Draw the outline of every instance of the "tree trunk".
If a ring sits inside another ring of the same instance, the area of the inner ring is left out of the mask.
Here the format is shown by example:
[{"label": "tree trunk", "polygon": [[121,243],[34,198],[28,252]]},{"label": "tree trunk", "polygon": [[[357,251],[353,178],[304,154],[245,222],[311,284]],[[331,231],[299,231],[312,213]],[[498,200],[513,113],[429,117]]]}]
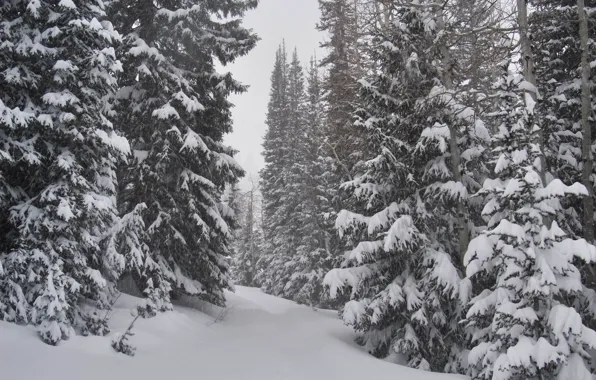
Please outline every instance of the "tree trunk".
[{"label": "tree trunk", "polygon": [[584,237],[589,243],[593,243],[594,239],[594,217],[593,188],[591,179],[593,164],[591,150],[592,141],[591,136],[591,126],[589,118],[591,111],[590,76],[588,41],[588,23],[586,13],[584,7],[584,0],[578,0],[579,29],[581,49],[582,53],[581,58],[581,98],[582,102],[581,115],[582,137],[582,153],[583,169],[582,178],[584,186],[587,188],[589,195],[583,199],[584,213]]},{"label": "tree trunk", "polygon": [[[463,259],[469,244],[469,234],[468,225],[466,219],[464,202],[460,197],[456,201],[459,248],[459,257],[463,266]],[[456,125],[449,123],[450,141],[451,163],[454,181],[460,183],[462,179],[461,172],[461,156],[458,143],[458,135]],[[452,64],[449,49],[445,40],[441,41],[441,52],[443,59],[443,83],[447,91],[452,91],[453,87],[452,68]],[[445,26],[443,15],[443,9],[437,10],[441,13],[438,18],[439,29],[443,30]]]},{"label": "tree trunk", "polygon": [[[591,181],[591,177],[593,165],[593,158],[591,152],[591,126],[589,118],[591,111],[590,72],[588,40],[588,25],[587,16],[585,11],[584,0],[578,0],[577,4],[578,10],[581,53],[581,98],[582,102],[581,115],[582,139],[582,158],[583,164],[582,181],[588,192],[588,196],[583,198],[584,214],[584,223],[583,227],[584,237],[590,244],[594,242],[594,219],[593,187]],[[593,265],[588,265],[587,280],[588,284],[593,289],[596,285],[596,270]]]},{"label": "tree trunk", "polygon": [[[525,97],[529,95],[535,104],[538,98],[534,66],[534,60],[532,51],[531,42],[528,36],[528,21],[527,4],[526,0],[517,0],[518,12],[518,24],[522,57],[524,80],[529,83],[534,87],[535,91],[525,91],[526,95],[524,98],[527,106],[528,99]],[[547,186],[546,173],[547,169],[544,151],[544,134],[542,130],[538,125],[536,136],[536,141],[541,151],[540,158],[540,168],[539,173],[543,186]],[[547,225],[550,225],[550,221],[547,221]],[[535,116],[536,124],[538,124],[536,117]]]},{"label": "tree trunk", "polygon": [[255,218],[254,211],[254,195],[255,189],[254,184],[251,184],[249,205],[248,210],[247,220],[248,224],[247,228],[247,232],[249,235],[249,243],[248,241],[249,249],[249,256],[250,268],[248,276],[247,281],[248,286],[254,286],[254,279],[256,275],[256,264],[257,258],[255,250],[254,232],[254,222]]},{"label": "tree trunk", "polygon": [[385,30],[389,27],[390,19],[390,9],[387,0],[374,0],[375,13],[376,23],[381,30]]}]

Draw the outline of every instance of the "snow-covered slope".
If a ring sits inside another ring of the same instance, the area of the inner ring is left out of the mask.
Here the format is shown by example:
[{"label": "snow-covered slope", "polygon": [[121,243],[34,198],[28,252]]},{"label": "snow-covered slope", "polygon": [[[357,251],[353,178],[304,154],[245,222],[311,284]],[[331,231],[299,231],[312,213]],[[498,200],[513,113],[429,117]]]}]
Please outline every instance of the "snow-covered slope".
[{"label": "snow-covered slope", "polygon": [[161,314],[151,319],[137,321],[131,343],[137,347],[136,356],[130,357],[114,352],[110,346],[113,335],[124,330],[131,321],[130,311],[138,300],[132,297],[122,295],[116,306],[110,324],[113,333],[106,337],[74,337],[55,348],[41,343],[32,328],[0,322],[0,370],[3,379],[18,380],[115,380],[119,379],[168,380],[202,379],[207,380],[307,380],[360,379],[454,380],[462,377],[422,372],[373,358],[353,342],[353,333],[336,318],[336,313],[328,311],[315,311],[288,301],[263,294],[259,289],[238,287],[235,294],[228,293],[228,308],[224,310],[186,299],[172,312]]}]

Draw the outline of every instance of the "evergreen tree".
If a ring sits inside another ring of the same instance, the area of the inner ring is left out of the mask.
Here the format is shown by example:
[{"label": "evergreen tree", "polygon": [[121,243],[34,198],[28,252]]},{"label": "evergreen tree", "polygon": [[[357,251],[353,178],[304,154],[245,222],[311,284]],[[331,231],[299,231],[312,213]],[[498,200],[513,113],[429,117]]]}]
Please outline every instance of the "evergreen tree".
[{"label": "evergreen tree", "polygon": [[346,181],[348,174],[343,166],[346,166],[349,171],[358,158],[352,156],[353,141],[348,140],[354,132],[349,130],[352,123],[352,116],[356,106],[356,99],[358,90],[357,81],[361,74],[357,65],[359,58],[357,47],[358,41],[357,9],[353,0],[319,0],[319,6],[321,14],[320,20],[317,26],[318,30],[327,33],[329,39],[320,46],[328,51],[328,55],[321,60],[320,65],[327,69],[327,75],[323,84],[326,95],[327,109],[326,121],[328,125],[327,130],[327,139],[329,154],[335,159],[339,177]]},{"label": "evergreen tree", "polygon": [[336,242],[331,216],[333,212],[333,196],[328,194],[329,184],[327,180],[329,165],[321,155],[324,151],[323,141],[325,130],[321,80],[316,60],[312,58],[310,64],[307,80],[307,89],[302,112],[302,127],[293,145],[298,153],[292,168],[295,179],[295,190],[293,196],[298,201],[294,212],[297,219],[294,234],[298,238],[296,252],[285,264],[291,275],[285,286],[285,296],[298,302],[316,306],[326,302],[322,285],[324,275],[333,267],[337,260],[334,256],[331,248]]},{"label": "evergreen tree", "polygon": [[266,165],[263,171],[263,191],[266,215],[265,227],[267,235],[266,253],[260,260],[260,277],[266,291],[302,303],[318,306],[324,301],[322,282],[323,276],[337,260],[331,249],[334,234],[330,216],[334,212],[333,197],[329,196],[330,183],[328,175],[333,166],[321,156],[325,135],[322,90],[316,62],[312,60],[308,80],[308,88],[306,92],[303,70],[295,50],[290,64],[285,64],[285,52],[283,45],[278,52],[272,82],[272,89],[268,122],[269,129],[265,139],[265,151]]},{"label": "evergreen tree", "polygon": [[[301,223],[300,218],[305,195],[301,192],[304,166],[303,153],[305,122],[305,99],[304,76],[302,68],[295,49],[290,63],[287,67],[284,110],[281,125],[284,129],[281,135],[283,139],[282,145],[274,147],[283,157],[280,167],[280,174],[283,179],[283,187],[280,187],[281,183],[276,180],[272,185],[265,183],[264,189],[271,186],[279,192],[280,196],[271,218],[277,222],[271,248],[272,259],[267,269],[270,279],[269,286],[265,289],[270,293],[292,299],[293,295],[289,291],[291,279],[294,275],[295,260],[299,260],[297,252],[301,237],[297,232],[300,228]],[[265,199],[269,203],[268,192],[264,192]],[[285,54],[282,47],[280,54]],[[268,173],[266,168],[263,173]]]},{"label": "evergreen tree", "polygon": [[537,91],[529,83],[506,72],[499,84],[500,107],[498,116],[502,122],[494,136],[492,154],[496,178],[485,180],[481,193],[487,195],[489,200],[482,212],[489,220],[488,229],[472,241],[465,257],[466,273],[475,283],[477,295],[471,300],[466,320],[473,333],[472,342],[474,346],[468,357],[469,373],[473,379],[587,379],[591,377],[584,350],[596,347],[596,332],[583,325],[581,316],[573,307],[569,300],[582,291],[581,274],[575,265],[576,259],[591,263],[596,259],[596,248],[582,240],[569,239],[556,221],[548,222],[561,211],[561,200],[568,194],[587,195],[586,189],[578,183],[568,186],[556,178],[544,187],[538,171],[540,148],[532,139],[536,121],[534,103],[523,103],[518,91]]},{"label": "evergreen tree", "polygon": [[108,278],[115,282],[124,274],[130,274],[141,291],[147,298],[145,302],[148,310],[152,313],[159,311],[172,310],[170,298],[171,286],[176,280],[175,275],[154,261],[147,244],[148,238],[145,224],[142,216],[146,210],[146,205],[141,203],[128,213],[122,216],[112,228],[112,232],[106,242],[106,261],[114,262],[114,264],[119,270],[108,274]]},{"label": "evergreen tree", "polygon": [[302,176],[304,168],[303,152],[305,121],[305,87],[303,70],[296,50],[294,50],[289,67],[287,79],[287,100],[286,131],[284,138],[286,147],[284,156],[286,164],[283,168],[286,180],[284,188],[281,206],[276,211],[282,219],[281,229],[277,231],[284,239],[283,245],[274,247],[275,258],[272,263],[272,274],[273,294],[280,295],[293,300],[293,295],[290,291],[291,280],[295,273],[295,262],[301,259],[298,252],[301,236],[299,232],[301,225],[301,209],[304,205],[304,195],[302,191]]},{"label": "evergreen tree", "polygon": [[[536,79],[541,101],[537,105],[540,125],[545,135],[545,152],[549,172],[566,183],[582,180],[583,160],[582,156],[581,107],[581,72],[580,68],[581,54],[577,10],[576,3],[556,0],[531,1],[534,9],[529,18],[529,26],[534,46]],[[584,215],[582,203],[579,198],[563,200],[564,213],[560,214],[557,221],[569,232],[577,236],[583,236]],[[588,52],[594,52],[593,44],[595,16],[589,12],[588,19],[591,40]]]},{"label": "evergreen tree", "polygon": [[263,225],[265,241],[264,251],[258,263],[259,273],[257,280],[265,291],[277,295],[281,294],[280,284],[276,279],[282,275],[277,272],[283,269],[283,262],[280,256],[286,252],[291,252],[292,247],[289,246],[290,237],[286,235],[288,231],[286,220],[288,215],[286,199],[284,192],[289,183],[290,148],[288,134],[288,117],[289,113],[288,86],[289,66],[287,62],[287,52],[283,43],[276,52],[274,67],[271,78],[271,86],[266,123],[268,128],[263,143],[263,153],[265,166],[260,173],[263,198],[264,225]]},{"label": "evergreen tree", "polygon": [[[403,355],[410,366],[435,371],[456,371],[461,348],[462,332],[457,323],[462,308],[458,297],[467,297],[466,282],[462,282],[458,268],[460,261],[457,234],[455,200],[466,201],[476,185],[472,164],[482,150],[479,141],[486,137],[487,132],[472,110],[458,103],[454,90],[445,87],[442,66],[436,63],[442,59],[440,17],[432,4],[418,3],[414,4],[391,4],[386,10],[388,19],[401,27],[387,30],[373,28],[370,49],[373,61],[378,62],[378,73],[360,81],[363,107],[356,114],[356,124],[368,145],[358,148],[376,155],[356,166],[354,178],[341,186],[351,192],[350,208],[341,211],[335,223],[347,246],[352,246],[341,268],[330,271],[324,279],[334,297],[343,293],[352,297],[342,310],[343,321],[363,333],[361,341],[372,354],[383,357],[396,353]],[[462,150],[461,181],[456,180],[449,164],[451,159],[450,128],[457,128],[459,136],[457,149]]]},{"label": "evergreen tree", "polygon": [[172,284],[173,290],[199,296],[218,305],[224,305],[223,290],[229,286],[228,263],[225,258],[229,255],[231,232],[236,222],[232,211],[220,200],[227,185],[234,184],[244,172],[232,157],[236,151],[223,144],[223,135],[232,131],[229,94],[246,90],[228,74],[218,73],[215,66],[216,60],[225,65],[251,50],[258,38],[241,24],[243,14],[257,5],[257,0],[201,2],[187,0],[165,1],[139,0],[119,0],[112,3],[110,14],[116,26],[125,36],[122,53],[124,71],[118,96],[118,124],[131,142],[134,152],[134,161],[120,169],[121,187],[121,214],[127,214],[141,203],[148,205],[143,217],[148,235],[146,242],[153,261],[159,264],[163,273],[171,273],[175,279]]},{"label": "evergreen tree", "polygon": [[35,324],[44,343],[55,344],[72,335],[74,327],[83,327],[90,317],[80,305],[81,300],[93,301],[96,307],[106,307],[110,288],[104,273],[118,270],[115,264],[106,260],[101,242],[117,218],[115,199],[116,184],[115,164],[129,152],[128,142],[115,134],[112,124],[107,118],[111,113],[107,97],[113,93],[116,85],[115,74],[123,69],[115,54],[114,46],[122,39],[107,20],[103,3],[95,0],[77,0],[56,2],[12,0],[1,5],[0,85],[3,90],[0,96],[0,139],[2,143],[1,173],[1,224],[7,225],[6,212],[10,206],[9,226],[3,229],[0,258],[5,275],[0,280],[0,319]]},{"label": "evergreen tree", "polygon": [[260,209],[260,196],[258,183],[250,180],[250,188],[243,196],[240,217],[242,221],[242,225],[237,238],[236,250],[234,258],[234,270],[236,277],[236,283],[246,286],[255,286],[259,285],[257,281],[257,264],[263,244],[261,228],[258,218],[258,214]]},{"label": "evergreen tree", "polygon": [[[321,156],[325,159],[327,187],[321,189],[326,197],[330,199],[334,207],[330,218],[334,219],[339,211],[346,206],[348,195],[338,190],[341,184],[352,179],[354,167],[370,157],[363,148],[365,138],[361,129],[353,127],[353,115],[359,105],[357,81],[363,77],[362,58],[358,50],[360,33],[357,14],[357,0],[318,0],[321,14],[317,29],[327,34],[328,39],[320,45],[329,53],[320,61],[320,66],[326,70],[321,86],[325,108],[324,138],[322,142]],[[329,248],[339,258],[343,247],[334,245]]]}]

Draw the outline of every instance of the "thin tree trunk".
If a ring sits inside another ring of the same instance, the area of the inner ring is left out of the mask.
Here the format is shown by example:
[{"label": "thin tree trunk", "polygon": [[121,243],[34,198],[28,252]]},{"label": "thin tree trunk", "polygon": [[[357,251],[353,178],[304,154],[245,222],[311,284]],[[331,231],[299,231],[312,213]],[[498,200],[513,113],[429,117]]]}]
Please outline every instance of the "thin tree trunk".
[{"label": "thin tree trunk", "polygon": [[591,244],[594,240],[594,216],[593,189],[591,179],[593,164],[593,158],[591,152],[592,139],[591,136],[591,127],[589,117],[591,112],[590,73],[588,43],[588,24],[584,4],[584,0],[578,0],[579,29],[582,54],[581,57],[581,94],[582,104],[581,115],[582,137],[582,153],[583,169],[582,178],[584,186],[587,188],[589,195],[583,199],[584,211],[584,238]]},{"label": "thin tree trunk", "polygon": [[[535,104],[538,99],[534,65],[534,60],[532,51],[531,42],[528,36],[528,21],[527,4],[526,0],[517,0],[518,14],[518,24],[522,57],[524,79],[533,86],[535,91],[524,91],[531,97],[531,101]],[[540,168],[539,173],[543,186],[547,186],[546,175],[546,158],[544,152],[545,148],[544,135],[542,128],[538,127],[536,135],[536,141],[541,151],[540,158]],[[528,98],[524,97],[527,106]],[[547,226],[551,223],[547,221]]]},{"label": "thin tree trunk", "polygon": [[388,28],[390,20],[390,13],[389,6],[386,4],[388,0],[375,0],[374,2],[376,17],[376,21],[381,30],[385,30]]},{"label": "thin tree trunk", "polygon": [[[465,209],[462,198],[458,198],[456,202],[459,248],[459,255],[462,263],[469,244],[469,233],[468,226],[465,215]],[[449,124],[450,138],[451,163],[454,182],[461,183],[462,178],[461,173],[461,156],[458,143],[458,136],[456,126],[451,123]],[[441,51],[443,58],[443,78],[445,89],[450,92],[453,88],[453,82],[451,66],[452,65],[449,48],[444,40],[441,44]],[[442,11],[440,8],[437,12],[441,12],[438,19],[439,29],[444,29],[445,25]]]},{"label": "thin tree trunk", "polygon": [[[584,214],[584,227],[583,225],[584,238],[590,243],[594,242],[594,219],[593,187],[591,181],[591,177],[593,165],[593,158],[591,152],[592,139],[591,134],[590,116],[591,110],[590,75],[588,39],[588,23],[584,4],[584,0],[578,0],[577,4],[578,10],[581,53],[581,96],[582,104],[581,115],[582,137],[582,158],[583,164],[582,181],[588,192],[588,196],[583,198]],[[587,280],[592,289],[596,284],[596,271],[593,265],[588,266]]]},{"label": "thin tree trunk", "polygon": [[250,242],[250,251],[251,273],[251,282],[250,286],[254,286],[254,279],[257,273],[256,272],[257,254],[256,256],[255,248],[254,233],[255,235],[254,222],[255,219],[254,214],[254,184],[250,192],[250,220],[249,224]]}]

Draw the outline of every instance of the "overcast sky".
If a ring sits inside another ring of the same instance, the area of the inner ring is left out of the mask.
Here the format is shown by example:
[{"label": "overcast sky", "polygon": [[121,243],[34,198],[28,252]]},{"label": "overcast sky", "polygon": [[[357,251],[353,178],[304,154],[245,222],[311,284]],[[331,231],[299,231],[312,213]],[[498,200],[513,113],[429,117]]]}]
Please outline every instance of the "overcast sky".
[{"label": "overcast sky", "polygon": [[[235,106],[233,110],[234,132],[226,137],[226,143],[240,151],[235,158],[245,169],[248,177],[252,172],[255,176],[264,164],[262,154],[262,139],[266,130],[265,120],[270,87],[270,77],[274,62],[275,52],[284,38],[289,54],[296,46],[302,65],[306,65],[313,54],[322,55],[318,47],[321,34],[315,28],[319,18],[318,0],[260,0],[259,6],[254,10],[247,13],[244,24],[255,31],[261,39],[256,46],[247,56],[239,58],[234,64],[227,67],[240,82],[250,86],[247,93],[231,97]],[[246,187],[246,177],[241,183],[242,187]]]}]

